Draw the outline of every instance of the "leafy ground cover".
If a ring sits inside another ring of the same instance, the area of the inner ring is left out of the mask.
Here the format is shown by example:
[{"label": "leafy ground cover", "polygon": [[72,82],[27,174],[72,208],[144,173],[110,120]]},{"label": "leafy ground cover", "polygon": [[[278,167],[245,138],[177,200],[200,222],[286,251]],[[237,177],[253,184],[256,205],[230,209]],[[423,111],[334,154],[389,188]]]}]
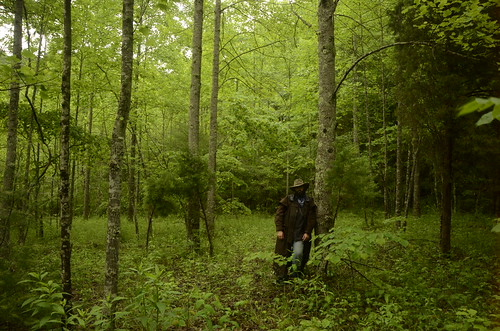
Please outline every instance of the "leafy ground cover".
[{"label": "leafy ground cover", "polygon": [[[335,233],[324,237],[312,257],[305,278],[280,285],[276,284],[272,272],[274,229],[272,216],[260,215],[218,218],[214,255],[211,259],[207,254],[195,255],[188,252],[182,220],[173,218],[155,220],[154,236],[146,251],[144,236],[137,238],[132,224],[123,222],[121,254],[120,296],[117,300],[116,327],[127,330],[428,330],[489,330],[500,327],[497,273],[498,234],[491,233],[492,223],[490,218],[461,214],[454,218],[453,247],[451,256],[441,256],[438,247],[439,218],[433,214],[417,219],[408,219],[405,231],[395,229],[392,221],[377,220],[368,227],[360,216],[345,213],[337,221]],[[1,269],[0,329],[11,330],[77,328],[81,329],[105,329],[109,324],[103,292],[106,219],[87,220],[75,219],[73,227],[73,283],[75,303],[70,313],[64,311],[59,283],[59,241],[56,221],[48,224],[45,239],[32,238],[26,245],[17,247],[14,252],[15,261]]]}]

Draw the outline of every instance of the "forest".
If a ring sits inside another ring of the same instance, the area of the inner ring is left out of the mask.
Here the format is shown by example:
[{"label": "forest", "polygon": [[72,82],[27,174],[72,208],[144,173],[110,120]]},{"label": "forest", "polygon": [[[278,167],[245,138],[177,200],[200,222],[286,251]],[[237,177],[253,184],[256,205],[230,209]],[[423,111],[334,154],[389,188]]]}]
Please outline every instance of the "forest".
[{"label": "forest", "polygon": [[[499,238],[500,226],[500,7],[498,0],[134,0],[1,0],[0,5],[0,260],[0,330],[495,330],[500,328]],[[318,207],[312,252],[303,277],[277,284],[272,267],[280,259],[274,252],[276,233],[273,213],[298,177],[311,184],[308,191]]]}]

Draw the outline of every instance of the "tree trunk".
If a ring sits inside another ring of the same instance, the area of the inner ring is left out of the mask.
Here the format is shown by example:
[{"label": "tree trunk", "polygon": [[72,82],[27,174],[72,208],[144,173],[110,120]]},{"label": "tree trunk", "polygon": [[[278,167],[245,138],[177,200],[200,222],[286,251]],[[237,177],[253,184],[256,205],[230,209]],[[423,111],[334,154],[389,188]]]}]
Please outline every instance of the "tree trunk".
[{"label": "tree trunk", "polygon": [[335,77],[335,62],[334,17],[337,1],[329,0],[320,0],[318,7],[318,46],[319,68],[319,91],[318,114],[318,142],[316,162],[315,187],[314,193],[316,198],[318,223],[317,230],[318,234],[326,233],[334,227],[332,199],[332,193],[326,182],[326,177],[328,172],[331,168],[335,158],[335,132],[336,114]]},{"label": "tree trunk", "polygon": [[[40,188],[39,175],[38,177],[39,164],[37,159],[35,162],[36,175],[34,177],[36,180],[34,184],[30,181],[30,170],[33,165],[31,153],[35,151],[33,139],[33,135],[35,131],[36,111],[35,102],[38,91],[38,86],[34,85],[30,97],[30,92],[29,87],[26,87],[25,93],[25,97],[31,107],[30,125],[28,133],[28,142],[26,155],[24,187],[25,191],[25,200],[23,208],[27,213],[32,212],[34,215],[34,221],[38,220],[38,193]],[[42,56],[44,52],[43,45],[43,38],[39,38],[37,49],[37,54],[34,71],[36,76],[40,71],[40,64]],[[25,225],[27,225],[22,237],[19,242],[24,244],[28,232],[29,222]],[[40,29],[40,34],[44,34],[44,27],[42,23]],[[32,194],[33,186],[35,189],[35,196],[32,200]],[[29,61],[29,65],[31,68],[31,61]],[[27,47],[30,48],[29,41]],[[39,229],[37,231],[40,235]],[[39,146],[37,143],[37,149]]]},{"label": "tree trunk", "polygon": [[418,137],[418,133],[416,129],[413,132],[413,165],[414,169],[413,178],[413,216],[418,217],[422,216],[421,215],[420,192],[420,155],[419,151],[420,147],[420,140]]},{"label": "tree trunk", "polygon": [[373,172],[373,157],[372,148],[371,125],[371,119],[368,104],[369,103],[368,96],[368,87],[366,67],[366,63],[363,63],[363,78],[364,96],[365,100],[364,105],[365,110],[366,126],[367,144],[368,150],[369,170],[371,176]]},{"label": "tree trunk", "polygon": [[[385,68],[384,57],[380,57],[381,71],[381,82],[380,91],[382,98],[382,118],[384,145],[384,158],[383,181],[383,190],[384,212],[384,218],[388,219],[390,216],[389,187],[388,186],[388,170],[389,166],[388,161],[388,145],[387,122],[387,103],[386,80],[386,72]],[[385,27],[384,20],[381,18],[385,16],[385,12],[379,16],[380,20],[381,41],[381,45],[385,44],[384,32]]]},{"label": "tree trunk", "polygon": [[406,184],[406,188],[404,206],[404,217],[407,218],[408,216],[410,203],[414,189],[413,186],[414,182],[415,164],[411,161],[413,160],[411,156],[413,154],[409,148],[408,152],[407,165]]},{"label": "tree trunk", "polygon": [[[87,150],[86,155],[87,159],[84,172],[84,185],[83,208],[83,219],[88,220],[90,216],[90,211],[91,197],[90,192],[91,170],[92,165],[91,156]],[[93,111],[94,95],[95,94],[91,93],[90,98],[90,103],[88,119],[88,134],[90,137],[92,133],[93,119]]]},{"label": "tree trunk", "polygon": [[[31,124],[29,138],[30,143],[28,147],[30,150],[33,149],[34,154],[35,173],[32,178],[35,178],[34,184],[26,183],[32,187],[26,187],[26,189],[30,191],[34,188],[34,193],[33,197],[29,203],[28,209],[31,209],[34,216],[35,223],[37,235],[41,238],[43,235],[43,220],[40,216],[39,207],[39,201],[38,201],[40,189],[40,144],[39,142],[35,145],[32,140],[33,138],[34,126],[36,122],[36,109],[35,102],[38,92],[38,88],[35,84],[30,99],[27,87],[25,96],[29,103],[32,111],[31,116]],[[37,55],[35,69],[35,74],[40,73],[40,65],[42,57],[46,50],[46,46],[43,45],[43,38],[40,37],[37,48]],[[27,155],[26,168],[28,172],[32,164],[30,159]],[[44,35],[44,25],[42,23],[39,34]],[[40,104],[39,111],[42,112],[43,106],[43,102],[40,98]],[[31,191],[27,193],[28,198],[29,200]],[[38,134],[42,136],[41,132]]]},{"label": "tree trunk", "polygon": [[[70,200],[71,204],[70,207],[73,218],[74,208],[73,204],[75,200],[74,195],[75,197],[75,189],[76,173],[77,161],[75,157],[71,162],[71,167],[70,196]],[[81,101],[81,91],[82,90],[78,89],[76,95],[76,99],[74,117],[74,124],[73,122],[74,127],[78,127],[79,123],[79,117]],[[84,61],[84,56],[82,52],[80,52],[78,76],[78,82],[82,82],[83,67]]]},{"label": "tree trunk", "polygon": [[[353,121],[352,133],[353,137],[353,142],[359,152],[360,148],[359,131],[358,112],[358,99],[357,95],[358,83],[358,72],[356,66],[353,70],[352,78],[353,76],[353,86],[352,101],[353,107],[352,111]],[[354,33],[352,38],[353,42],[353,50],[354,62],[358,56],[357,47],[357,37]]]},{"label": "tree trunk", "polygon": [[66,309],[71,306],[72,291],[71,276],[71,254],[72,250],[70,233],[71,235],[72,216],[70,194],[70,126],[71,72],[71,54],[72,50],[71,45],[72,38],[71,31],[71,0],[64,0],[64,37],[63,58],[62,81],[61,135],[60,158],[60,218],[61,240],[61,275],[62,289],[64,293],[64,297],[67,301],[67,305]]},{"label": "tree trunk", "polygon": [[[135,227],[136,236],[139,237],[139,229],[137,219],[137,196],[136,194],[138,190],[136,177],[137,171],[137,135],[137,98],[134,97],[134,106],[131,110],[131,116],[130,125],[131,129],[130,150],[128,173],[128,211],[127,215],[128,221],[134,223]],[[135,95],[140,82],[139,81],[139,71],[141,63],[142,53],[142,40],[140,40],[137,45],[136,64],[135,62],[136,69],[134,76],[135,81],[134,90]],[[141,6],[140,10],[141,16],[140,14],[138,25],[143,26],[143,16],[145,9]]]},{"label": "tree trunk", "polygon": [[139,229],[137,221],[136,212],[136,194],[137,190],[136,185],[137,153],[137,126],[134,119],[134,123],[131,123],[131,135],[129,164],[128,183],[128,189],[129,193],[128,198],[128,222],[134,222],[136,235],[139,236]]},{"label": "tree trunk", "polygon": [[[37,234],[39,238],[43,238],[44,236],[44,224],[42,214],[40,211],[39,205],[40,187],[41,186],[39,181],[40,175],[39,177],[40,169],[38,165],[35,169],[35,178],[37,178],[37,182],[36,182],[34,198],[35,210],[34,214],[35,218],[38,222],[37,227]],[[39,164],[40,158],[40,145],[38,142],[36,152],[36,163]]]},{"label": "tree trunk", "polygon": [[[193,157],[197,157],[199,152],[199,118],[200,104],[201,82],[202,41],[203,23],[203,0],[194,0],[194,7],[193,31],[192,46],[191,82],[190,93],[189,122],[189,133],[188,138],[189,152]],[[195,251],[199,251],[200,245],[199,231],[200,229],[200,210],[198,193],[200,190],[196,188],[192,188],[191,192],[191,196],[188,201],[186,225],[187,234],[187,238]]]},{"label": "tree trunk", "polygon": [[410,195],[412,191],[412,169],[413,169],[411,165],[411,150],[412,149],[408,148],[406,164],[405,186],[404,197],[403,205],[404,211],[404,217],[406,218],[408,214],[409,203],[410,199]]},{"label": "tree trunk", "polygon": [[209,158],[208,164],[209,178],[209,186],[207,200],[207,218],[209,235],[213,235],[215,227],[216,194],[216,173],[217,169],[216,164],[217,142],[218,134],[217,130],[218,128],[217,121],[218,103],[219,81],[219,71],[220,37],[221,15],[221,0],[216,0],[214,14],[215,14],[214,21],[213,59],[212,72],[212,84],[211,103],[210,107],[211,111],[210,122]]},{"label": "tree trunk", "polygon": [[[106,259],[105,294],[112,299],[117,296],[118,290],[119,256],[120,230],[121,175],[124,152],[124,147],[126,128],[129,116],[131,100],[133,65],[133,36],[134,0],[123,0],[122,27],[122,51],[121,87],[119,103],[112,136],[109,175],[109,193]],[[116,309],[113,304],[110,314]]]},{"label": "tree trunk", "polygon": [[[397,122],[397,139],[396,162],[396,174],[395,197],[395,216],[398,217],[401,215],[401,199],[403,171],[402,166],[402,125],[399,119]],[[398,112],[401,112],[400,106],[398,106]]]},{"label": "tree trunk", "polygon": [[382,65],[382,95],[383,101],[382,108],[383,126],[384,148],[384,158],[383,181],[383,190],[384,212],[384,218],[387,219],[390,217],[390,212],[388,180],[388,144],[387,125],[386,104],[385,81],[385,73],[383,62]]},{"label": "tree trunk", "polygon": [[17,144],[17,135],[18,113],[20,89],[19,84],[19,77],[16,71],[21,67],[22,49],[22,30],[23,0],[15,0],[14,37],[13,54],[18,60],[13,66],[13,73],[10,91],[10,100],[8,114],[8,119],[7,148],[3,182],[0,215],[0,256],[7,258],[10,256],[10,216],[13,206],[14,180],[16,168]]},{"label": "tree trunk", "polygon": [[440,246],[442,254],[448,254],[451,248],[451,229],[452,207],[452,135],[450,127],[445,128],[441,152],[441,206],[440,229]]}]

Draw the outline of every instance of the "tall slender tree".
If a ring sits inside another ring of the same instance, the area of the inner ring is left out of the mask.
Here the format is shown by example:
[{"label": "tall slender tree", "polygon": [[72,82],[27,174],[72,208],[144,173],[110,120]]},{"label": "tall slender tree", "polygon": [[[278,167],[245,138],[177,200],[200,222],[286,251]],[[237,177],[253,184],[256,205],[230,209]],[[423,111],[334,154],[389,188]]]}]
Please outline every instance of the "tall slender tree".
[{"label": "tall slender tree", "polygon": [[[91,158],[90,153],[87,149],[86,154],[87,159],[84,167],[83,202],[83,219],[88,220],[90,216],[90,206],[91,196],[90,192],[91,180]],[[93,118],[94,97],[94,93],[92,91],[89,98],[88,124],[87,132],[89,136],[92,134]]]},{"label": "tall slender tree", "polygon": [[121,176],[124,152],[125,148],[125,140],[126,128],[130,112],[133,74],[133,30],[134,0],[123,0],[122,21],[121,74],[121,88],[117,114],[112,135],[110,160],[109,169],[109,190],[108,217],[106,259],[105,292],[107,296],[112,298],[117,296],[118,290],[120,227]]},{"label": "tall slender tree", "polygon": [[207,213],[209,234],[213,234],[215,226],[216,193],[216,173],[217,169],[216,164],[217,142],[217,122],[219,83],[219,73],[220,63],[219,59],[220,49],[221,10],[221,0],[216,0],[214,12],[214,28],[213,51],[212,78],[212,88],[210,108],[211,109],[210,122],[209,156],[208,166],[209,168],[209,187],[207,201]]},{"label": "tall slender tree", "polygon": [[24,0],[16,0],[14,4],[15,5],[14,14],[14,29],[13,54],[16,60],[12,67],[13,71],[10,89],[10,98],[8,116],[7,152],[3,177],[3,182],[0,211],[0,256],[9,257],[10,253],[10,240],[11,214],[14,202],[13,196],[14,196],[17,149],[17,135],[18,115],[19,99],[20,91],[18,70],[20,69],[22,56],[22,23]]},{"label": "tall slender tree", "polygon": [[[201,84],[202,45],[203,23],[203,12],[204,0],[194,0],[194,11],[193,26],[192,49],[191,78],[190,96],[189,117],[189,123],[188,146],[191,157],[197,158],[199,154],[199,118],[200,106]],[[200,240],[199,236],[200,222],[200,205],[201,197],[199,196],[200,192],[197,188],[191,188],[190,198],[188,202],[187,221],[186,219],[187,238],[195,250],[199,250]]]},{"label": "tall slender tree", "polygon": [[316,162],[315,188],[314,192],[317,200],[318,233],[324,233],[332,229],[334,225],[333,210],[331,192],[328,188],[326,180],[327,174],[331,168],[335,157],[335,130],[336,114],[335,75],[335,58],[334,21],[334,13],[339,0],[320,0],[318,7],[318,46],[319,68],[319,93],[318,116],[318,134],[317,138],[318,142]]},{"label": "tall slender tree", "polygon": [[60,214],[61,236],[61,278],[64,295],[68,303],[71,303],[72,282],[71,284],[71,231],[72,215],[70,193],[70,123],[71,79],[71,54],[72,50],[71,11],[71,0],[64,0],[64,32],[63,63],[61,91],[62,91],[61,122],[60,170]]}]

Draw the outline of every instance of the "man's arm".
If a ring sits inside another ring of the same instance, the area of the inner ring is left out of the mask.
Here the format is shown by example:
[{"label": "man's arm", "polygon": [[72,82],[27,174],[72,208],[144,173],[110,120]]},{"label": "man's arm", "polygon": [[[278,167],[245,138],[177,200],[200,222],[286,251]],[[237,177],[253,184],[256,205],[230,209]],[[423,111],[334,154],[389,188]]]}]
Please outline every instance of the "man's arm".
[{"label": "man's arm", "polygon": [[284,239],[284,220],[287,208],[286,203],[286,198],[285,198],[280,201],[280,203],[275,214],[275,223],[277,235],[278,239]]}]

